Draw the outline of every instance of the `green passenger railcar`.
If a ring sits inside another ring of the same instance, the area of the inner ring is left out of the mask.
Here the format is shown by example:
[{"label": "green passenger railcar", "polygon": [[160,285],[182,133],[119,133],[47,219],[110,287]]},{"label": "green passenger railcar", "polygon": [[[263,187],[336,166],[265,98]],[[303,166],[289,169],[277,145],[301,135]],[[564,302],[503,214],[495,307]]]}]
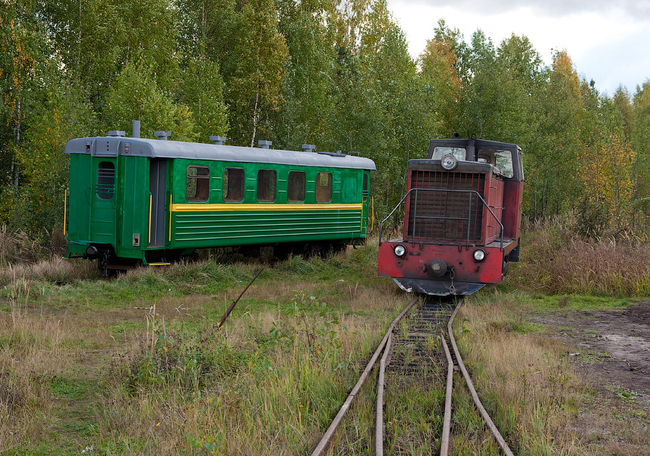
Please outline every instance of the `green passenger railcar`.
[{"label": "green passenger railcar", "polygon": [[301,152],[197,143],[124,137],[122,132],[110,132],[108,137],[81,138],[72,140],[66,145],[66,153],[70,154],[70,181],[67,219],[68,257],[97,258],[103,269],[125,265],[161,263],[201,248],[255,245],[270,245],[282,248],[312,243],[335,246],[367,237],[369,171],[376,169],[372,160],[338,153]]}]

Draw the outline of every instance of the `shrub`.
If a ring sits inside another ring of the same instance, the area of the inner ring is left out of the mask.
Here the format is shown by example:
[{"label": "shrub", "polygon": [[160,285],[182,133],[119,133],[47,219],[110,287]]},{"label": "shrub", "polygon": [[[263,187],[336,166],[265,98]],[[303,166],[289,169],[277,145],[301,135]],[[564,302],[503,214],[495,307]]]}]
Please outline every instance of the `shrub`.
[{"label": "shrub", "polygon": [[522,237],[521,261],[515,272],[515,281],[527,288],[555,294],[582,293],[601,295],[630,296],[647,295],[650,291],[650,265],[647,260],[650,254],[650,245],[642,239],[634,236],[604,237],[593,239],[585,239],[581,237],[575,221],[572,217],[558,217],[526,226]]}]

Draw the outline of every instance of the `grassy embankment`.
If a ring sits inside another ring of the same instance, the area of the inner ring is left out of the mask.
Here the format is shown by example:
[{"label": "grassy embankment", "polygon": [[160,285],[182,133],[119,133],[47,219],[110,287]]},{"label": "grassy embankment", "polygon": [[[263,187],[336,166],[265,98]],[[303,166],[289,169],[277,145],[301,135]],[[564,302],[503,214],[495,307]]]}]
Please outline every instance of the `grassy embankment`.
[{"label": "grassy embankment", "polygon": [[[261,265],[255,264],[220,265],[209,262],[137,271],[111,281],[99,280],[86,264],[57,260],[15,267],[5,264],[0,274],[0,388],[0,452],[6,454],[214,454],[305,454],[317,441],[364,366],[389,321],[408,301],[389,280],[376,278],[376,245],[372,244],[326,260],[294,258],[265,270],[241,301],[222,330],[216,328],[217,321]],[[640,259],[649,253],[642,243],[630,251],[608,242],[582,244],[556,225],[536,228],[524,241],[522,260],[502,287],[488,287],[470,299],[457,320],[458,339],[485,403],[517,454],[597,454],[602,449],[570,425],[598,400],[596,393],[576,375],[564,346],[545,336],[543,326],[529,322],[531,313],[630,304],[630,296],[648,295],[648,276]],[[440,427],[443,382],[407,381],[389,390],[385,414],[390,437],[385,449],[393,453],[430,454]],[[454,415],[454,454],[498,454],[465,391],[456,387]],[[333,448],[333,454],[371,454],[374,398],[359,402]],[[624,415],[604,423],[616,432],[631,417]],[[632,251],[639,251],[639,261],[629,261]],[[441,372],[431,372],[430,378],[442,378]],[[439,347],[432,340],[432,356]],[[627,259],[616,267],[618,257]],[[366,388],[373,391],[374,380]]]}]

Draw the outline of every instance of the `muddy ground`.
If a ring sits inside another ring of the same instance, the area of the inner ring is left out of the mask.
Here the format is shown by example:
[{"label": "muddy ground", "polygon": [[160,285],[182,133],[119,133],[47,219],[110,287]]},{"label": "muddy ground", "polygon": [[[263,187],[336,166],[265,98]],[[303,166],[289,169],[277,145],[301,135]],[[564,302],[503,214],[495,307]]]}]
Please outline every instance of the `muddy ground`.
[{"label": "muddy ground", "polygon": [[625,390],[639,402],[650,408],[650,302],[638,302],[622,311],[570,311],[551,314],[541,317],[537,320],[546,325],[550,333],[562,340],[570,347],[576,350],[569,353],[578,368],[598,383],[611,388]]},{"label": "muddy ground", "polygon": [[595,454],[650,455],[650,302],[644,300],[620,311],[568,311],[536,316],[534,320],[545,325],[549,334],[567,343],[568,355],[578,372],[595,388],[594,401],[581,411],[574,424],[576,432],[596,448]]}]

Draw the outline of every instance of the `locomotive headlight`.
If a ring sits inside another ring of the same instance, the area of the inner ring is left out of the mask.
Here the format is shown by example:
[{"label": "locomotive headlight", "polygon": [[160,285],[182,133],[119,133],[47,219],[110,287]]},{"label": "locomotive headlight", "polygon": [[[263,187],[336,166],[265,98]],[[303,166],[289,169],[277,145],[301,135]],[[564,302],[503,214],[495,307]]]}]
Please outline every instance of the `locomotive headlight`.
[{"label": "locomotive headlight", "polygon": [[401,245],[397,245],[394,249],[394,252],[396,256],[401,257],[405,255],[406,251],[405,247]]},{"label": "locomotive headlight", "polygon": [[479,262],[484,260],[486,255],[485,251],[480,249],[478,249],[474,251],[473,256],[476,261]]},{"label": "locomotive headlight", "polygon": [[441,160],[441,165],[444,169],[449,171],[455,169],[458,163],[457,159],[454,155],[450,154],[446,154],[448,155],[443,156]]}]

